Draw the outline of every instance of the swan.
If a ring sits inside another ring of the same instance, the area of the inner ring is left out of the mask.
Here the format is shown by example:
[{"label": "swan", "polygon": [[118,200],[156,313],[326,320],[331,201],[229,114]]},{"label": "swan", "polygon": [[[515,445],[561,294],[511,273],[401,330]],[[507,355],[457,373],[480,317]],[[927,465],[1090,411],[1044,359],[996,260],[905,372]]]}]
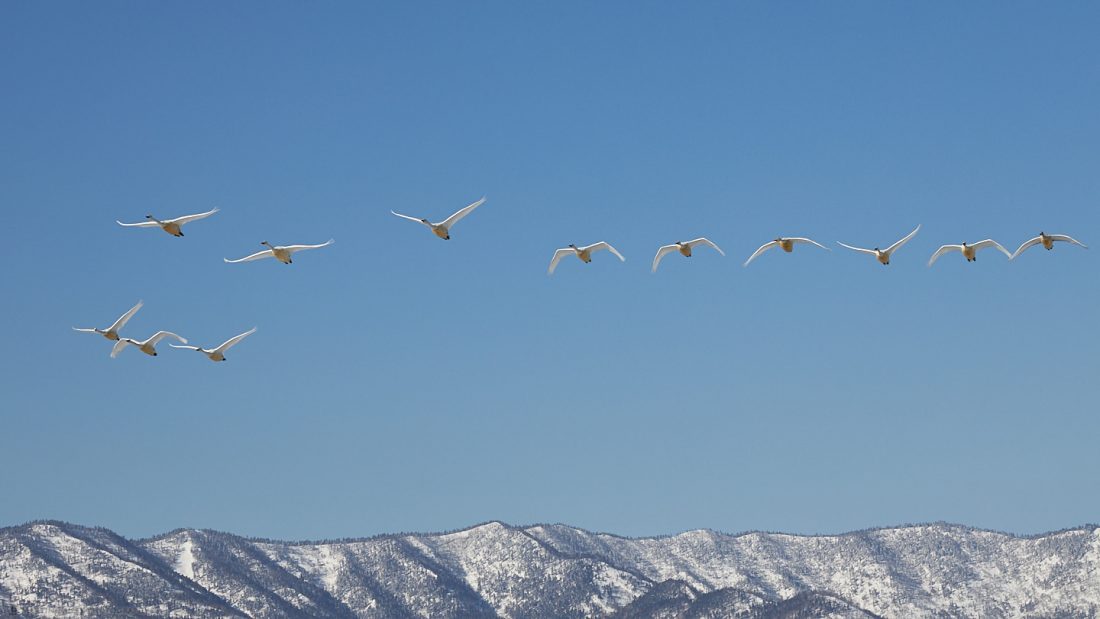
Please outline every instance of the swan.
[{"label": "swan", "polygon": [[186,339],[174,333],[167,331],[158,331],[152,336],[143,341],[134,340],[130,338],[120,338],[114,346],[110,354],[111,358],[117,357],[119,353],[129,345],[137,347],[144,353],[151,356],[157,356],[157,352],[155,349],[156,344],[166,337],[171,337],[176,339],[182,343],[187,343]]},{"label": "swan", "polygon": [[146,215],[147,222],[125,223],[115,220],[119,225],[125,227],[140,227],[144,228],[159,227],[169,234],[178,237],[184,236],[181,227],[185,224],[208,217],[219,211],[218,207],[207,212],[184,216],[171,219],[161,220],[154,217],[150,214]]},{"label": "swan", "polygon": [[660,247],[653,261],[651,271],[655,273],[661,260],[670,252],[677,251],[685,257],[691,257],[693,247],[700,245],[708,246],[714,249],[723,256],[725,256],[724,251],[714,243],[706,238],[702,237],[686,242],[677,241],[673,244]]},{"label": "swan", "polygon": [[777,238],[763,245],[754,252],[743,265],[747,267],[756,257],[770,249],[775,247],[779,247],[788,253],[792,252],[795,244],[801,243],[814,245],[831,252],[829,248],[808,238],[796,237],[777,237]]},{"label": "swan", "polygon": [[330,239],[324,243],[315,245],[302,245],[274,246],[266,241],[260,243],[270,248],[239,259],[231,260],[227,258],[222,259],[227,263],[237,263],[251,261],[269,257],[273,257],[285,264],[291,264],[292,260],[291,255],[298,251],[325,247],[334,243],[334,239]]},{"label": "swan", "polygon": [[119,331],[136,313],[143,305],[143,300],[139,302],[119,318],[111,325],[107,329],[89,328],[80,328],[72,327],[74,331],[82,332],[97,333],[110,340],[116,341],[120,339]]},{"label": "swan", "polygon": [[884,250],[878,248],[868,249],[851,246],[838,241],[837,243],[842,246],[851,250],[872,255],[883,265],[889,265],[892,253],[898,249],[914,237],[920,229],[920,224],[913,231]]},{"label": "swan", "polygon": [[1011,255],[1010,259],[1014,259],[1028,248],[1041,243],[1047,250],[1053,250],[1054,242],[1058,241],[1063,242],[1068,242],[1082,247],[1088,249],[1086,245],[1066,235],[1056,234],[1047,235],[1041,231],[1038,236],[1031,239],[1025,242]]},{"label": "swan", "polygon": [[565,256],[570,255],[574,255],[585,263],[591,262],[593,253],[604,249],[608,250],[622,261],[626,260],[616,249],[606,242],[601,241],[597,243],[582,247],[570,244],[565,248],[557,249],[554,254],[548,270],[548,275],[552,275],[561,259]]},{"label": "swan", "polygon": [[1011,255],[1005,248],[995,241],[991,239],[988,239],[972,244],[963,243],[960,245],[943,245],[933,254],[928,263],[929,268],[944,254],[953,251],[957,251],[961,252],[968,262],[976,261],[976,254],[978,250],[990,247],[994,247],[1011,259]]},{"label": "swan", "polygon": [[486,198],[482,197],[481,199],[459,210],[441,222],[433,223],[426,219],[413,217],[390,210],[392,214],[399,217],[425,225],[437,236],[445,240],[450,240],[450,229],[453,225],[466,216],[479,206],[485,202]]},{"label": "swan", "polygon": [[171,344],[169,345],[174,348],[187,349],[198,351],[206,355],[211,361],[218,362],[227,360],[224,354],[229,348],[235,345],[248,336],[257,331],[255,327],[248,331],[233,337],[223,343],[214,349],[204,349],[200,347],[192,346],[182,346]]}]

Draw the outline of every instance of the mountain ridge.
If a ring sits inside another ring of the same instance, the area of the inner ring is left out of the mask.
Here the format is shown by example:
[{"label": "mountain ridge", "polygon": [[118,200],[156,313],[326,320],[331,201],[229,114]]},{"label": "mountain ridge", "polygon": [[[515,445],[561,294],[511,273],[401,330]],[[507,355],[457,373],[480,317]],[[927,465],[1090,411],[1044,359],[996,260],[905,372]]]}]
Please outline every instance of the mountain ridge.
[{"label": "mountain ridge", "polygon": [[754,530],[732,534],[701,528],[663,536],[630,537],[587,530],[560,523],[517,526],[494,520],[451,531],[432,533],[392,533],[337,540],[285,541],[240,536],[215,530],[181,528],[147,538],[127,539],[104,527],[88,527],[55,520],[37,520],[0,529],[0,598],[27,616],[143,617],[148,616],[217,617],[695,617],[833,616],[837,617],[1002,616],[1094,616],[1100,613],[1100,526],[1087,524],[1031,536],[940,522],[873,528],[832,535],[799,535]]}]

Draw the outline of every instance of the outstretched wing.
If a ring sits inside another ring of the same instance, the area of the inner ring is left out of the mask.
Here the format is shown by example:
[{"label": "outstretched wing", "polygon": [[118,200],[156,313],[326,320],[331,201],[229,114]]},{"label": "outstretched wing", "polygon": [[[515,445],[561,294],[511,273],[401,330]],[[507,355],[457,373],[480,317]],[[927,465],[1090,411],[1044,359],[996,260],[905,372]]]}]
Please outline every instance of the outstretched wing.
[{"label": "outstretched wing", "polygon": [[810,244],[817,246],[828,251],[832,251],[829,248],[808,238],[800,237],[787,237],[785,238],[793,243]]},{"label": "outstretched wing", "polygon": [[481,199],[461,209],[450,216],[440,224],[445,227],[449,228],[466,216],[479,206],[485,202],[486,198],[482,197]]},{"label": "outstretched wing", "polygon": [[230,348],[235,345],[248,336],[254,333],[257,329],[255,327],[248,331],[233,337],[220,345],[215,350],[223,353]]},{"label": "outstretched wing", "polygon": [[203,351],[200,347],[189,345],[178,345],[169,343],[169,346],[175,348],[181,349],[185,349],[197,351]]},{"label": "outstretched wing", "polygon": [[121,338],[114,345],[111,351],[110,356],[112,358],[116,358],[121,351],[125,349],[126,346],[131,345],[131,341],[129,339]]},{"label": "outstretched wing", "polygon": [[188,340],[172,332],[162,330],[157,332],[146,341],[147,344],[154,346],[166,337],[171,337],[184,344],[188,344]]},{"label": "outstretched wing", "polygon": [[848,245],[838,241],[837,244],[841,246],[857,252],[865,253],[870,255],[877,256],[877,254],[874,250],[870,249],[862,248],[857,247]]},{"label": "outstretched wing", "polygon": [[271,249],[266,249],[240,259],[231,260],[227,258],[223,258],[224,262],[229,263],[237,263],[246,262],[273,256],[274,254]]},{"label": "outstretched wing", "polygon": [[669,253],[678,249],[677,245],[673,244],[660,247],[652,263],[651,272],[655,273],[661,260]]},{"label": "outstretched wing", "polygon": [[770,241],[759,248],[747,259],[743,265],[747,267],[751,262],[761,254],[770,249],[779,245],[778,241]]},{"label": "outstretched wing", "polygon": [[1088,246],[1066,235],[1057,234],[1049,235],[1054,241],[1059,241],[1068,242],[1082,247],[1088,250]]},{"label": "outstretched wing", "polygon": [[124,223],[120,221],[116,220],[116,221],[120,226],[129,227],[142,227],[140,228],[158,227],[161,225],[156,222],[152,221],[148,221],[133,223]]},{"label": "outstretched wing", "polygon": [[920,229],[920,224],[914,230],[903,238],[899,240],[886,249],[885,251],[887,254],[891,254],[910,240],[917,234]]},{"label": "outstretched wing", "polygon": [[79,328],[73,327],[71,328],[75,331],[82,332],[94,333],[98,333],[98,331],[94,328]]},{"label": "outstretched wing", "polygon": [[625,262],[625,258],[612,246],[606,242],[602,241],[586,247],[585,249],[591,252],[595,252],[606,249],[619,258],[620,260]]},{"label": "outstretched wing", "polygon": [[1010,258],[1013,259],[1019,255],[1024,251],[1029,248],[1041,242],[1041,237],[1037,236],[1027,241],[1020,245],[1018,249],[1014,252]]},{"label": "outstretched wing", "polygon": [[951,251],[962,251],[962,245],[943,245],[933,254],[928,263],[928,267],[931,267],[942,255]]},{"label": "outstretched wing", "polygon": [[705,237],[701,237],[687,242],[687,246],[694,247],[698,245],[703,245],[708,246],[714,249],[719,252],[722,256],[726,256],[725,255],[724,251],[718,246],[714,243]]},{"label": "outstretched wing", "polygon": [[425,222],[418,218],[402,214],[391,210],[391,213],[394,215],[407,220],[415,222],[422,225],[428,225]]},{"label": "outstretched wing", "polygon": [[194,221],[208,217],[219,210],[216,206],[215,208],[204,213],[183,216],[169,220],[167,221],[170,223],[174,223],[181,225]]},{"label": "outstretched wing", "polygon": [[108,332],[112,331],[117,332],[130,320],[143,305],[143,301],[140,301],[117,320],[108,328]]},{"label": "outstretched wing", "polygon": [[561,259],[565,256],[576,253],[572,248],[563,248],[555,251],[551,262],[549,266],[547,274],[552,275]]},{"label": "outstretched wing", "polygon": [[1011,259],[1013,254],[1007,251],[1002,245],[991,239],[986,239],[971,245],[976,251],[984,248],[993,247],[997,249],[1007,257]]},{"label": "outstretched wing", "polygon": [[326,247],[334,243],[334,239],[330,239],[324,243],[313,245],[293,245],[281,247],[292,254],[299,251]]}]

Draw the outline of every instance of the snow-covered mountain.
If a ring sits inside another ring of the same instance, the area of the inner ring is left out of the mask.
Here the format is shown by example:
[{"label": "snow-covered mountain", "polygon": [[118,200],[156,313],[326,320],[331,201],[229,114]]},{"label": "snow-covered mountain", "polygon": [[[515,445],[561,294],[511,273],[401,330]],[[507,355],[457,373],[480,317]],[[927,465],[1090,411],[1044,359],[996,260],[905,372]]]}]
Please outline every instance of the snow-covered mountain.
[{"label": "snow-covered mountain", "polygon": [[1027,538],[945,524],[879,529],[832,536],[801,536],[765,533],[729,535],[701,529],[669,537],[631,539],[559,525],[513,527],[495,521],[453,533],[379,536],[371,539],[300,543],[255,540],[207,530],[179,530],[147,540],[129,540],[107,530],[50,521],[0,529],[0,614],[39,617],[577,617],[665,618],[682,617],[1100,617],[1100,527],[1091,526]]}]

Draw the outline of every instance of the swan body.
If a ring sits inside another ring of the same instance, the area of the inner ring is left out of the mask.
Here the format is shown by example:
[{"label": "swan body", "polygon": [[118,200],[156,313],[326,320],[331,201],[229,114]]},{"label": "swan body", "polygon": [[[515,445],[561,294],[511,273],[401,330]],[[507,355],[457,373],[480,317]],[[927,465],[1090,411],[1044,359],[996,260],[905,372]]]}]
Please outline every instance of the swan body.
[{"label": "swan body", "polygon": [[73,327],[73,330],[80,332],[98,333],[109,340],[116,341],[120,340],[119,332],[124,325],[130,320],[143,305],[143,300],[139,302],[119,318],[111,325],[107,329],[91,328],[79,328]]},{"label": "swan body", "polygon": [[884,250],[878,248],[870,249],[856,247],[837,241],[841,246],[857,252],[873,255],[879,263],[885,266],[890,264],[891,255],[898,249],[914,237],[920,229],[920,224],[913,231]]},{"label": "swan body", "polygon": [[592,254],[598,251],[606,249],[616,256],[622,261],[626,260],[616,249],[606,242],[601,241],[597,243],[582,247],[571,244],[564,248],[557,249],[554,254],[548,269],[548,275],[552,275],[561,259],[566,256],[570,255],[574,255],[584,263],[590,263],[592,260]]},{"label": "swan body", "polygon": [[1012,255],[1002,246],[992,239],[988,239],[972,244],[963,243],[959,245],[943,245],[933,254],[928,263],[929,268],[944,254],[954,251],[961,252],[968,262],[972,262],[976,261],[976,255],[978,250],[991,247],[995,248],[1011,259]]},{"label": "swan body", "polygon": [[233,337],[223,343],[214,349],[206,349],[195,346],[180,346],[173,344],[169,345],[174,348],[195,350],[204,354],[212,361],[219,362],[227,360],[224,354],[229,348],[235,345],[248,336],[257,331],[255,327],[248,331]]},{"label": "swan body", "polygon": [[334,243],[334,239],[330,239],[324,243],[313,245],[302,245],[274,246],[266,241],[261,242],[261,245],[267,246],[268,250],[263,250],[239,259],[231,260],[227,258],[222,259],[227,263],[238,263],[252,261],[260,259],[272,257],[285,264],[291,264],[293,254],[299,251],[311,249],[323,248]]},{"label": "swan body", "polygon": [[416,222],[425,225],[438,237],[445,240],[450,240],[450,229],[453,225],[466,216],[479,206],[485,202],[486,198],[484,197],[477,201],[457,211],[443,221],[436,223],[431,222],[427,219],[408,216],[391,210],[392,214],[401,218]]},{"label": "swan body", "polygon": [[147,222],[125,223],[115,220],[121,226],[146,228],[159,227],[173,236],[178,237],[184,236],[181,229],[183,225],[194,221],[208,217],[219,211],[218,207],[207,212],[179,217],[171,219],[161,220],[154,217],[150,214],[146,215]]},{"label": "swan body", "polygon": [[777,247],[781,248],[784,252],[791,253],[796,244],[811,244],[831,252],[829,248],[808,238],[800,237],[777,237],[777,238],[763,245],[754,252],[746,261],[743,265],[747,267],[753,260],[763,253],[773,248]]},{"label": "swan body", "polygon": [[155,349],[156,344],[166,337],[171,337],[176,339],[182,343],[187,343],[186,339],[174,333],[167,331],[158,331],[152,336],[142,341],[134,340],[130,338],[120,338],[114,346],[110,354],[111,358],[115,358],[123,350],[129,345],[135,346],[144,353],[151,356],[157,356],[157,352]]},{"label": "swan body", "polygon": [[725,256],[724,251],[711,241],[703,237],[685,242],[677,241],[673,244],[663,246],[659,248],[652,263],[651,272],[656,272],[659,264],[664,256],[674,251],[678,251],[683,257],[691,257],[693,248],[699,245],[707,246],[714,249],[723,256]]},{"label": "swan body", "polygon": [[1086,245],[1066,235],[1054,234],[1050,235],[1040,232],[1039,236],[1033,238],[1025,242],[1011,255],[1010,259],[1014,259],[1027,249],[1035,245],[1042,244],[1045,249],[1050,250],[1054,248],[1054,242],[1066,242],[1080,246],[1083,248],[1088,249]]}]

